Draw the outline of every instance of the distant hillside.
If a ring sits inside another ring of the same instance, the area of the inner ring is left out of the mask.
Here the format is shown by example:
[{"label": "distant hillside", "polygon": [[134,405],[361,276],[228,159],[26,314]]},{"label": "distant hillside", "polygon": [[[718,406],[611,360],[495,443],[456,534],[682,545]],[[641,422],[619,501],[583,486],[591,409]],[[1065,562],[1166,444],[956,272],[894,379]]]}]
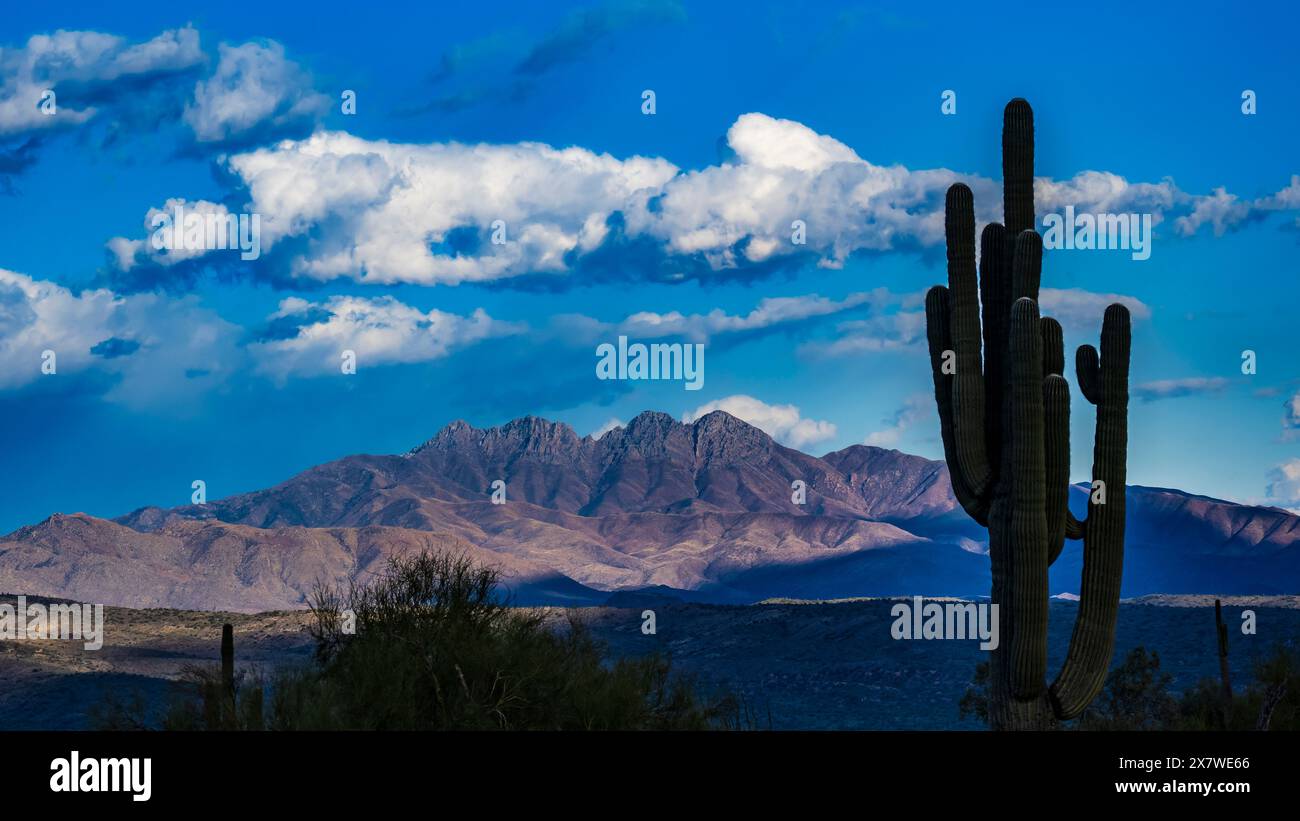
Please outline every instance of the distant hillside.
[{"label": "distant hillside", "polygon": [[[471,550],[499,565],[522,602],[600,603],[614,590],[716,602],[748,602],[775,596],[830,598],[869,595],[983,595],[989,590],[985,532],[965,516],[953,499],[945,464],[895,451],[857,445],[818,458],[781,445],[760,430],[719,410],[689,424],[649,411],[598,439],[578,436],[569,426],[530,416],[484,430],[456,421],[405,455],[355,455],[312,468],[279,485],[198,506],[140,509],[111,522],[80,515],[54,517],[0,539],[0,589],[95,600],[110,604],[247,610],[301,606],[314,581],[363,578],[389,553],[447,544]],[[1279,509],[1244,506],[1167,489],[1130,487],[1124,594],[1169,593],[1274,594],[1300,591],[1300,518]],[[1052,570],[1052,593],[1077,593],[1082,543],[1070,542]],[[505,504],[493,504],[489,496],[494,480],[506,482]],[[805,504],[793,500],[794,482],[804,482]],[[1078,488],[1074,500],[1081,515],[1086,499]]]}]

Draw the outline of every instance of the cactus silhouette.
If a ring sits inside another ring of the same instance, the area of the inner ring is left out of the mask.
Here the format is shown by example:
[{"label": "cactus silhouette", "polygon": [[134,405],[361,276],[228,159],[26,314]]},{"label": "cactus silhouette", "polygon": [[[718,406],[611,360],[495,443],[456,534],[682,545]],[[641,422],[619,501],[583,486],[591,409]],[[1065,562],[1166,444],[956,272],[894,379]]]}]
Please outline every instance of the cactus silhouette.
[{"label": "cactus silhouette", "polygon": [[1219,650],[1219,679],[1223,686],[1223,704],[1227,710],[1232,704],[1232,680],[1227,669],[1227,625],[1223,618],[1223,602],[1214,598],[1214,633],[1218,634]]},{"label": "cactus silhouette", "polygon": [[235,696],[233,626],[225,623],[222,628],[221,657],[221,683],[223,698],[233,704]]},{"label": "cactus silhouette", "polygon": [[[1085,522],[1075,519],[1069,510],[1069,389],[1065,378],[1062,327],[1055,319],[1039,316],[1038,301],[1043,241],[1034,229],[1033,112],[1026,100],[1014,99],[1005,107],[1003,132],[1004,224],[987,224],[981,236],[977,279],[973,194],[965,184],[955,184],[947,191],[945,219],[949,285],[930,288],[926,298],[927,333],[943,444],[955,497],[970,516],[988,528],[993,602],[998,604],[999,644],[990,662],[989,719],[996,729],[1048,728],[1079,715],[1102,688],[1112,655],[1121,579],[1124,542],[1130,318],[1124,305],[1111,304],[1104,313],[1100,353],[1088,344],[1077,349],[1076,371],[1081,393],[1096,409],[1092,494]],[[1051,687],[1046,686],[1049,565],[1060,555],[1066,538],[1083,539],[1084,553],[1079,606],[1066,661]]]}]

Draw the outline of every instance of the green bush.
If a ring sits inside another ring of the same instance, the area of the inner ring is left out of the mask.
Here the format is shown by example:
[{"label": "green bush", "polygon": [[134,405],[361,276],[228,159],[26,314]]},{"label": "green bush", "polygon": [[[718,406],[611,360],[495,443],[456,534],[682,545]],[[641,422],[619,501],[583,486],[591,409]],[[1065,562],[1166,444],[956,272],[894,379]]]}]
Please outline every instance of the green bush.
[{"label": "green bush", "polygon": [[[480,729],[728,729],[754,725],[750,714],[729,695],[704,704],[691,681],[673,673],[667,660],[658,655],[610,660],[582,622],[556,611],[513,608],[499,597],[499,574],[460,554],[424,553],[391,559],[385,573],[372,584],[341,589],[318,586],[311,599],[315,658],[308,666],[281,669],[267,680],[240,675],[233,696],[223,686],[217,668],[186,668],[183,685],[186,697],[172,707],[162,724],[166,729],[289,730],[346,729],[405,730]],[[121,727],[135,720],[118,716],[113,720]]]},{"label": "green bush", "polygon": [[1152,730],[1169,728],[1174,722],[1178,713],[1178,702],[1169,692],[1173,676],[1161,672],[1159,654],[1153,651],[1149,652],[1142,645],[1131,650],[1122,663],[1110,671],[1102,691],[1080,718],[1078,726],[1082,729],[1097,730]]},{"label": "green bush", "polygon": [[[498,598],[498,573],[459,554],[426,553],[392,559],[385,575],[374,584],[342,592],[319,587],[312,601],[317,665],[283,677],[273,687],[273,712],[276,727],[300,729],[698,729],[715,726],[725,706],[703,707],[688,680],[673,676],[667,661],[657,656],[605,661],[603,649],[577,619],[553,625],[545,611],[514,609]],[[351,614],[355,632],[344,632]]]}]

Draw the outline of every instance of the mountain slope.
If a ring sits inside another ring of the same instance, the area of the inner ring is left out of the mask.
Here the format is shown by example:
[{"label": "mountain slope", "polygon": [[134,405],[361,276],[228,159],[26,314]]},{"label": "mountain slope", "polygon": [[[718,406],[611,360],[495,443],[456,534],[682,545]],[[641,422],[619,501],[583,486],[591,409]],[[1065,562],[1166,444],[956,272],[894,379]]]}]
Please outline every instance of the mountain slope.
[{"label": "mountain slope", "polygon": [[216,522],[174,519],[154,532],[142,533],[113,522],[79,514],[67,516],[57,514],[39,524],[22,529],[0,541],[0,590],[121,606],[243,611],[252,612],[304,606],[317,580],[338,585],[354,579],[361,582],[383,568],[388,556],[425,549],[461,551],[501,568],[505,582],[520,603],[561,602],[592,604],[605,597],[534,562],[495,554],[446,534],[373,526],[358,528],[290,528],[262,529]]},{"label": "mountain slope", "polygon": [[[809,597],[931,594],[982,595],[989,589],[985,534],[955,505],[944,463],[860,444],[817,458],[783,446],[752,426],[719,410],[689,424],[649,411],[598,439],[578,436],[569,426],[530,416],[484,430],[456,421],[405,455],[354,455],[312,468],[274,487],[197,506],[140,509],[111,522],[83,516],[53,518],[0,540],[0,590],[71,596],[130,606],[160,605],[240,609],[299,606],[314,580],[362,578],[393,552],[452,544],[498,564],[520,593],[542,602],[598,601],[606,591],[648,589],[689,591],[715,601],[750,601],[774,595]],[[1300,590],[1300,518],[1284,511],[1240,505],[1165,489],[1130,487],[1124,595],[1164,592],[1273,593]],[[1082,556],[1080,543],[1071,541],[1052,571],[1052,593],[1077,592]],[[495,481],[505,481],[505,503],[494,504],[490,494]],[[1087,496],[1077,487],[1073,500],[1082,515]],[[795,502],[795,482],[805,484],[806,503]]]}]

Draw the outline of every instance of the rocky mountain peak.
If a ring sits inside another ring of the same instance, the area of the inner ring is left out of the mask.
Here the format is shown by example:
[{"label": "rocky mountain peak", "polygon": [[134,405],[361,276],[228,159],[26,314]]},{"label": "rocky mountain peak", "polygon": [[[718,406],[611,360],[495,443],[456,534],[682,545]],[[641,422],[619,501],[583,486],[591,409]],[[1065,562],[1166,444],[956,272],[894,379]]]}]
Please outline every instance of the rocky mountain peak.
[{"label": "rocky mountain peak", "polygon": [[666,413],[655,411],[645,411],[633,418],[622,431],[613,431],[610,435],[599,440],[604,446],[621,451],[635,450],[644,459],[679,459],[690,462],[693,445],[690,427]]},{"label": "rocky mountain peak", "polygon": [[697,419],[692,426],[695,442],[695,451],[698,459],[705,463],[716,461],[727,463],[738,461],[766,461],[777,445],[765,432],[724,411],[717,410]]},{"label": "rocky mountain peak", "polygon": [[432,437],[409,451],[406,455],[412,456],[426,450],[435,448],[444,450],[467,446],[473,441],[474,427],[462,420],[456,420],[447,424]]},{"label": "rocky mountain peak", "polygon": [[530,415],[515,419],[498,426],[478,429],[459,419],[448,424],[430,440],[411,451],[410,455],[432,450],[451,452],[477,451],[488,455],[505,458],[528,454],[550,461],[561,457],[570,458],[585,447],[583,441],[569,425]]}]

